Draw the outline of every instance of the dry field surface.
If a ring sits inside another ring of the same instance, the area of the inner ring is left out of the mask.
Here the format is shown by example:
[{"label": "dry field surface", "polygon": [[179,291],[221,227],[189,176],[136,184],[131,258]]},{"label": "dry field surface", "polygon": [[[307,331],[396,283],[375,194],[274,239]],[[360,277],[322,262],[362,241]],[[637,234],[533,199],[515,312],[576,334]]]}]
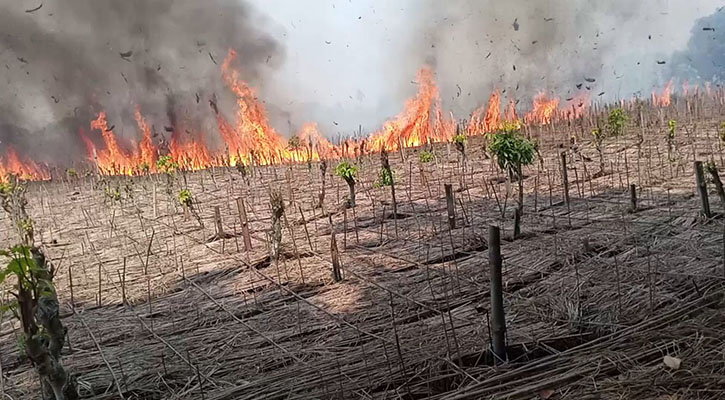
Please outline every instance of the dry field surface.
[{"label": "dry field surface", "polygon": [[[96,177],[28,185],[29,212],[36,222],[36,239],[59,269],[55,280],[69,337],[64,363],[76,376],[85,399],[280,399],[284,398],[581,399],[719,399],[725,389],[725,233],[720,200],[709,183],[712,218],[701,218],[692,161],[712,161],[724,168],[719,129],[724,116],[722,100],[702,97],[660,108],[629,109],[630,119],[624,135],[604,141],[604,171],[600,171],[599,155],[590,141],[595,111],[577,121],[527,129],[538,140],[541,158],[525,170],[525,204],[520,238],[512,239],[516,189],[483,152],[483,137],[468,138],[465,163],[453,145],[433,145],[435,161],[420,164],[416,148],[389,155],[395,174],[395,209],[390,187],[377,187],[380,155],[361,156],[356,208],[344,209],[348,186],[332,173],[337,161],[328,161],[323,207],[315,207],[323,181],[318,163],[253,167],[246,177],[233,167],[178,174],[169,195],[165,176],[104,178],[120,188],[121,201],[108,199]],[[498,364],[490,356],[488,225],[502,227],[503,278],[509,360]],[[18,350],[18,324],[6,318],[0,325],[0,399],[37,399],[38,376]],[[276,260],[269,236],[271,226],[270,191],[279,191],[284,199],[281,248]],[[192,191],[200,220],[185,214],[175,198],[184,185]],[[452,184],[456,227],[450,230],[444,184]],[[247,212],[252,249],[245,250],[238,200]],[[342,267],[343,281],[332,281],[333,235]],[[561,153],[566,153],[570,203],[563,200]],[[667,120],[677,119],[676,144],[668,157]],[[15,241],[7,216],[2,214],[0,237],[6,245]],[[682,360],[677,370],[663,364],[665,355]],[[630,184],[636,185],[637,210],[631,210]],[[222,233],[214,217],[218,206]]]}]

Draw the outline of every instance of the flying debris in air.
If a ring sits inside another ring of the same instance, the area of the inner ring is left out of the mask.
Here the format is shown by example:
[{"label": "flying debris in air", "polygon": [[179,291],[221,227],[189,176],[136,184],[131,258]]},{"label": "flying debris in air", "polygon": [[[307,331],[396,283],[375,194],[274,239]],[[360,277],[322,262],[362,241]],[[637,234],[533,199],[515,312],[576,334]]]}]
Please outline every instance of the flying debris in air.
[{"label": "flying debris in air", "polygon": [[666,61],[658,61],[660,60],[656,61],[657,64],[662,65],[666,64]]},{"label": "flying debris in air", "polygon": [[713,27],[703,27],[702,30],[705,31],[715,31],[715,28]]},{"label": "flying debris in air", "polygon": [[599,93],[598,96],[601,96],[605,94],[605,92],[603,91]]},{"label": "flying debris in air", "polygon": [[515,31],[518,31],[520,26],[519,25],[518,21],[517,23],[517,19],[516,17],[512,25]]},{"label": "flying debris in air", "polygon": [[329,45],[333,42],[330,41],[326,41],[324,42]]},{"label": "flying debris in air", "polygon": [[106,129],[106,132],[111,132],[115,127],[115,125],[112,125]]},{"label": "flying debris in air", "polygon": [[18,57],[17,60],[21,62],[21,63],[28,64],[28,61],[22,57]]},{"label": "flying debris in air", "polygon": [[596,79],[594,78],[585,78],[583,79],[587,82],[591,82],[590,83],[596,82]]},{"label": "flying debris in air", "polygon": [[126,52],[120,52],[119,54],[122,59],[126,61],[130,62],[129,57],[131,57],[134,51],[130,50]]},{"label": "flying debris in air", "polygon": [[546,22],[550,22],[554,20],[553,16],[552,18],[544,18],[545,23]]},{"label": "flying debris in air", "polygon": [[174,131],[173,127],[165,126],[164,129],[167,132],[172,132]]},{"label": "flying debris in air", "polygon": [[516,67],[517,66],[513,65],[513,71],[516,71]]},{"label": "flying debris in air", "polygon": [[208,54],[210,58],[215,65],[217,65],[217,63],[212,54],[210,53],[212,52],[208,52]]},{"label": "flying debris in air", "polygon": [[581,89],[583,85],[582,83],[578,83],[580,84],[576,84],[576,88],[579,89]]},{"label": "flying debris in air", "polygon": [[43,7],[43,3],[39,3],[41,4],[35,8],[31,9],[25,10],[26,13],[32,13],[39,10]]}]

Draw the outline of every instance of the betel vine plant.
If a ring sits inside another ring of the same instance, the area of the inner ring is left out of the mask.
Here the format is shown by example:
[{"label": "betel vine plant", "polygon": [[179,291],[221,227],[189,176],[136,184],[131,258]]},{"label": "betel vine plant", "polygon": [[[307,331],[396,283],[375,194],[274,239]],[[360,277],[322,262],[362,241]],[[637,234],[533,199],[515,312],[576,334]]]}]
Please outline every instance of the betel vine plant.
[{"label": "betel vine plant", "polygon": [[203,228],[204,226],[203,222],[200,216],[196,210],[194,206],[194,198],[192,192],[188,189],[183,189],[179,191],[177,198],[179,203],[183,207],[185,215],[188,219],[188,213],[190,212],[195,218],[201,227]]},{"label": "betel vine plant", "polygon": [[166,176],[166,182],[167,186],[166,190],[168,195],[171,196],[172,194],[173,183],[174,175],[179,166],[169,155],[165,155],[158,158],[156,165],[157,170],[162,173]]},{"label": "betel vine plant", "polygon": [[501,170],[508,172],[509,178],[512,183],[515,179],[518,183],[518,205],[519,211],[523,211],[523,176],[522,167],[533,163],[536,153],[536,144],[522,136],[518,125],[507,125],[498,132],[493,135],[489,150],[495,156],[498,165]]},{"label": "betel vine plant", "polygon": [[343,179],[347,184],[349,188],[350,196],[348,202],[349,207],[355,207],[355,189],[356,179],[359,169],[358,167],[346,161],[343,161],[338,164],[335,169],[335,174]]},{"label": "betel vine plant", "polygon": [[42,251],[34,245],[33,224],[26,211],[25,187],[13,178],[8,182],[0,184],[0,198],[3,208],[11,218],[22,243],[7,250],[0,251],[0,256],[8,261],[5,265],[0,264],[0,296],[5,297],[5,291],[11,295],[13,300],[0,306],[0,314],[8,312],[13,314],[21,323],[23,331],[20,341],[21,349],[34,366],[40,378],[43,400],[75,400],[79,398],[74,377],[64,368],[61,351],[65,343],[67,331],[63,326],[60,318],[58,301],[53,281],[55,270],[45,257]]}]

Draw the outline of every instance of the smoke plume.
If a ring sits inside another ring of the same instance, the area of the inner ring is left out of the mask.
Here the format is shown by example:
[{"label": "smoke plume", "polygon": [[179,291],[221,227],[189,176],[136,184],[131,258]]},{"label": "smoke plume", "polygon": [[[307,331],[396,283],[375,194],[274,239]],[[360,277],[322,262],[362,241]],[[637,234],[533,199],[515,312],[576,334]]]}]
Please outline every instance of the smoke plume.
[{"label": "smoke plume", "polygon": [[215,93],[223,91],[219,68],[230,47],[240,52],[238,67],[247,81],[257,85],[265,75],[283,62],[284,54],[280,43],[259,29],[263,19],[247,6],[236,0],[122,0],[54,0],[41,2],[0,0],[0,62],[5,80],[0,87],[0,146],[13,145],[26,153],[32,151],[36,160],[51,159],[57,162],[61,154],[75,159],[85,151],[78,134],[79,127],[86,129],[95,112],[106,110],[117,133],[127,137],[136,137],[133,113],[137,104],[157,125],[166,124],[167,100],[173,97],[176,116],[196,123],[210,115],[208,100]]}]

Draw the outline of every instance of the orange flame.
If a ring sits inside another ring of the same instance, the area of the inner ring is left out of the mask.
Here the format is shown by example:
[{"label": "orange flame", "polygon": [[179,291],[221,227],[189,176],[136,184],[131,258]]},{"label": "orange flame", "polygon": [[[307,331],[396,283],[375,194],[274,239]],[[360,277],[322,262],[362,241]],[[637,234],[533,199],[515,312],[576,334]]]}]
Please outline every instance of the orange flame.
[{"label": "orange flame", "polygon": [[437,86],[433,78],[433,71],[425,66],[418,74],[419,89],[416,97],[407,100],[403,112],[395,118],[385,123],[383,129],[372,135],[370,139],[370,150],[376,152],[386,149],[390,151],[396,151],[401,147],[413,147],[428,143],[446,140],[452,133],[441,129],[433,129],[431,122],[431,111],[440,109],[440,101]]},{"label": "orange flame", "polygon": [[470,121],[467,128],[467,133],[470,135],[476,135],[497,130],[501,125],[501,115],[500,111],[501,103],[501,93],[498,89],[491,93],[488,104],[486,106],[482,106],[473,111]]},{"label": "orange flame", "polygon": [[549,98],[543,93],[539,93],[534,97],[533,104],[533,110],[526,114],[525,118],[525,122],[529,124],[546,124],[550,123],[559,103],[559,98]]},{"label": "orange flame", "polygon": [[30,160],[22,160],[15,149],[11,147],[6,148],[6,161],[0,156],[0,182],[7,182],[10,175],[14,175],[23,180],[46,180],[50,179],[50,173],[47,168]]},{"label": "orange flame", "polygon": [[663,107],[668,107],[671,103],[671,95],[673,86],[673,82],[671,79],[666,86],[659,95],[653,90],[652,97],[652,104],[656,106]]}]

